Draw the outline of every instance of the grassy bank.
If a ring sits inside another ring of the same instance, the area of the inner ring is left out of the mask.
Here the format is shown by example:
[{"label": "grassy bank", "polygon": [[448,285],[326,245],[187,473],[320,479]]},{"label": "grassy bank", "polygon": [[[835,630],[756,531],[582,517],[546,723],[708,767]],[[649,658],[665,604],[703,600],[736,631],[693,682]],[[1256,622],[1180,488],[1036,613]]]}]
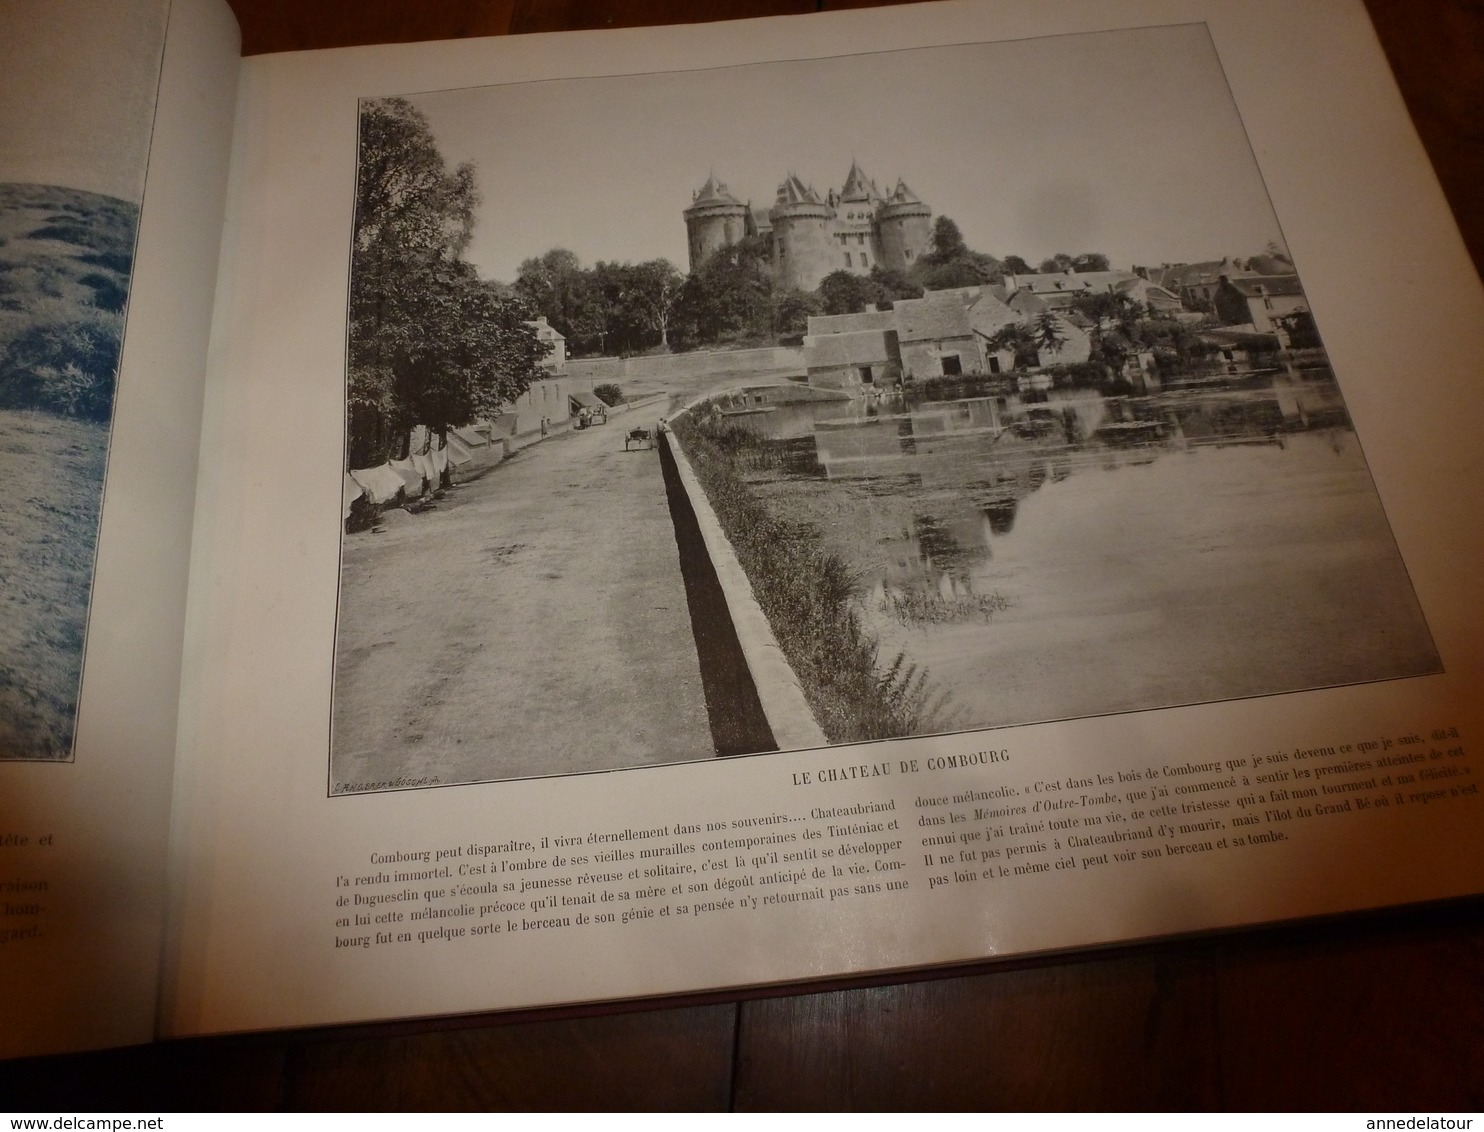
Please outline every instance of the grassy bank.
[{"label": "grassy bank", "polygon": [[933,691],[926,674],[900,654],[884,663],[878,655],[878,642],[863,629],[855,607],[859,582],[843,559],[828,550],[816,527],[779,518],[768,511],[743,478],[749,465],[766,458],[761,440],[747,428],[720,420],[696,419],[686,413],[671,425],[694,469],[792,669],[796,672],[815,717],[830,742],[848,742],[899,737],[938,729],[944,698]]}]

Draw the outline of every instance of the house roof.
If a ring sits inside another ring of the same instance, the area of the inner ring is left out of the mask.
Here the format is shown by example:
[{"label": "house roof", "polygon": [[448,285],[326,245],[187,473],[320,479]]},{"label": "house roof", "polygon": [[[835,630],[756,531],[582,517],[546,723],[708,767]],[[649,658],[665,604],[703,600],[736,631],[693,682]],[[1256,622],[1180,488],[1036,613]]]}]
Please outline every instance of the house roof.
[{"label": "house roof", "polygon": [[920,299],[906,299],[895,301],[894,308],[900,340],[905,342],[970,336],[972,332],[968,314],[969,305],[980,296],[978,287],[943,291],[929,291]]},{"label": "house roof", "polygon": [[535,320],[528,320],[523,323],[536,331],[538,339],[545,341],[565,340],[565,336],[551,326],[543,316]]},{"label": "house roof", "polygon": [[1042,314],[1051,309],[1049,305],[1029,290],[1019,290],[1010,295],[1005,301],[1008,306],[1022,315],[1031,316]]},{"label": "house roof", "polygon": [[807,334],[816,335],[847,333],[856,331],[894,329],[897,324],[895,311],[867,311],[850,314],[809,316]]},{"label": "house roof", "polygon": [[892,332],[888,330],[863,330],[853,332],[806,336],[804,343],[805,364],[808,369],[815,370],[861,364],[880,364],[889,361],[893,354],[889,340]]},{"label": "house roof", "polygon": [[991,292],[989,288],[980,288],[977,295],[969,301],[967,314],[969,323],[973,330],[987,337],[991,336],[1000,329],[1008,324],[1021,321],[1022,315],[1007,303]]},{"label": "house roof", "polygon": [[1221,260],[1179,264],[1166,264],[1159,268],[1148,269],[1148,278],[1152,283],[1177,291],[1181,288],[1206,283],[1217,283],[1221,275],[1234,277],[1242,273],[1228,257]]},{"label": "house roof", "polygon": [[1165,287],[1151,282],[1144,287],[1140,288],[1144,296],[1144,301],[1147,302],[1151,299],[1161,299],[1179,306],[1180,300],[1178,296]]},{"label": "house roof", "polygon": [[1228,284],[1246,297],[1281,296],[1304,295],[1299,278],[1296,274],[1284,275],[1250,276],[1226,279]]}]

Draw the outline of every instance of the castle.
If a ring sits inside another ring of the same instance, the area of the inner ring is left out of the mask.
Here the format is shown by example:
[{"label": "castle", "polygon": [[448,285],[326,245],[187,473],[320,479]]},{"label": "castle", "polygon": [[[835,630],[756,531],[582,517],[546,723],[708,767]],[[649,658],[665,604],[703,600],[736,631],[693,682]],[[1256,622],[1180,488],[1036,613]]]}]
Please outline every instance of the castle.
[{"label": "castle", "polygon": [[899,179],[892,193],[884,196],[854,161],[840,191],[830,190],[823,198],[791,172],[779,186],[773,207],[765,212],[738,201],[712,174],[684,212],[687,229],[690,271],[695,272],[710,255],[753,234],[769,239],[774,280],[781,287],[812,292],[825,276],[840,269],[865,276],[875,267],[905,272],[931,246],[932,211]]}]

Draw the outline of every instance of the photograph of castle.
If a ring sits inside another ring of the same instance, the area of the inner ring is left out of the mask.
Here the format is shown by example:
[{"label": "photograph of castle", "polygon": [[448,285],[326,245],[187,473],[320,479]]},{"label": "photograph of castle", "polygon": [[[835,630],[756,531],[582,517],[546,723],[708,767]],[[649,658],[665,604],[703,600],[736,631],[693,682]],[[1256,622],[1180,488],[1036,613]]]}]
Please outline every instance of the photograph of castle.
[{"label": "photograph of castle", "polygon": [[868,276],[872,267],[905,273],[932,245],[932,211],[899,179],[888,197],[853,163],[840,191],[830,190],[822,197],[791,172],[780,185],[776,202],[769,210],[756,210],[736,200],[712,175],[685,211],[690,271],[694,274],[717,250],[738,244],[746,236],[758,236],[771,245],[773,278],[784,288],[813,292],[826,276],[837,269]]},{"label": "photograph of castle", "polygon": [[730,67],[406,94],[362,100],[348,318],[342,566],[327,791],[336,795],[586,772],[1174,707],[1437,673],[1441,663],[1381,507],[1316,320],[1205,26],[1189,25]]},{"label": "photograph of castle", "polygon": [[126,0],[102,6],[77,0],[43,4],[8,5],[0,45],[0,477],[8,487],[0,501],[0,760],[69,760],[72,754],[113,409],[169,0]]}]

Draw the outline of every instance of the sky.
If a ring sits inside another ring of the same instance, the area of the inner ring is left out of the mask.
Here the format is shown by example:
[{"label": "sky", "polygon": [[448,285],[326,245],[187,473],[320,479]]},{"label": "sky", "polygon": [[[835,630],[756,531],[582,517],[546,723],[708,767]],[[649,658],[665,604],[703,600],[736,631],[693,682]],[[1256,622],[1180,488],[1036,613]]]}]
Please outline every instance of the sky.
[{"label": "sky", "polygon": [[841,186],[853,159],[888,193],[900,176],[936,214],[954,218],[971,248],[1001,257],[1015,253],[1034,264],[1057,252],[1103,251],[1116,267],[1253,255],[1282,237],[1209,36],[1200,24],[713,69],[522,84],[411,95],[426,116],[447,162],[473,162],[483,200],[469,256],[485,277],[512,281],[520,261],[557,246],[571,249],[585,265],[664,258],[687,270],[683,209],[713,171],[739,200],[768,207],[783,176],[794,172],[821,193]]},{"label": "sky", "polygon": [[114,196],[138,204],[142,197],[169,0],[0,0],[0,182],[55,184]]}]

